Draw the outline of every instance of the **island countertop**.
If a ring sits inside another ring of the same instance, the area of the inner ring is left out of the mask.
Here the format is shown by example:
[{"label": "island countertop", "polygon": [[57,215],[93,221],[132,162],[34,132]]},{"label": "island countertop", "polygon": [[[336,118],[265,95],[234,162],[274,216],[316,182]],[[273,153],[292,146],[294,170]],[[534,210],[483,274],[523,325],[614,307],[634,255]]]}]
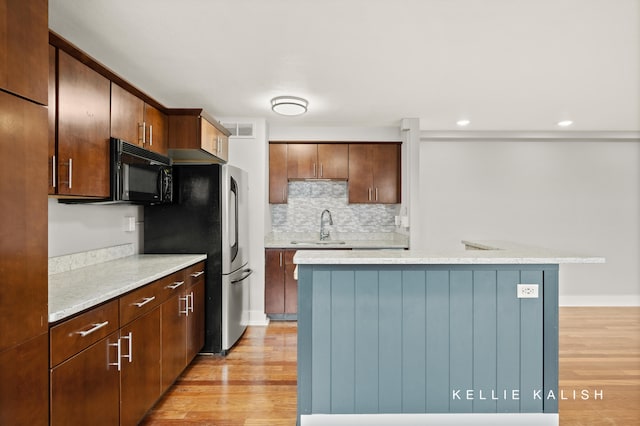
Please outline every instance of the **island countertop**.
[{"label": "island countertop", "polygon": [[415,264],[530,264],[605,263],[604,257],[565,252],[559,250],[536,247],[504,241],[470,241],[462,240],[464,247],[459,250],[440,251],[436,250],[356,250],[348,251],[314,250],[298,251],[294,257],[294,262],[299,265],[304,264],[396,264],[400,265]]},{"label": "island countertop", "polygon": [[130,291],[206,259],[206,254],[181,254],[171,255],[161,254],[155,255],[133,255],[72,270],[49,275],[49,322],[53,323]]}]

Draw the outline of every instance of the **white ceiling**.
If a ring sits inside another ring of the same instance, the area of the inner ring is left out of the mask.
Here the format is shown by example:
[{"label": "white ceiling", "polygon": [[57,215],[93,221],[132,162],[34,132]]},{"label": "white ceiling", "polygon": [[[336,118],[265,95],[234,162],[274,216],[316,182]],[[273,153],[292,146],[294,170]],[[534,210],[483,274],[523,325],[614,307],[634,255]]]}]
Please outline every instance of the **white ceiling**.
[{"label": "white ceiling", "polygon": [[[216,117],[265,117],[270,124],[280,126],[386,126],[398,124],[401,118],[419,117],[422,130],[457,130],[455,122],[463,117],[471,120],[470,130],[557,131],[557,121],[573,119],[572,131],[640,131],[640,0],[172,0],[49,0],[49,27],[167,107],[202,107]],[[269,99],[279,95],[301,96],[310,100],[308,113],[299,117],[279,117],[270,110]]]}]

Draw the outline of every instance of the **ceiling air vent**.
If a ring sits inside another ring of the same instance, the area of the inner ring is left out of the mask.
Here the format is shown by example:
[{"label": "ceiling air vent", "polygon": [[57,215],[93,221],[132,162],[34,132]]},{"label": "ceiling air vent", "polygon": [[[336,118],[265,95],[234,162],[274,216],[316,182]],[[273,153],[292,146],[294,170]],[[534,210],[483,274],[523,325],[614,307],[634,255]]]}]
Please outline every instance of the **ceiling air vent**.
[{"label": "ceiling air vent", "polygon": [[242,138],[254,138],[254,123],[250,122],[238,122],[236,123],[232,122],[222,122],[221,124],[231,133],[231,137]]}]

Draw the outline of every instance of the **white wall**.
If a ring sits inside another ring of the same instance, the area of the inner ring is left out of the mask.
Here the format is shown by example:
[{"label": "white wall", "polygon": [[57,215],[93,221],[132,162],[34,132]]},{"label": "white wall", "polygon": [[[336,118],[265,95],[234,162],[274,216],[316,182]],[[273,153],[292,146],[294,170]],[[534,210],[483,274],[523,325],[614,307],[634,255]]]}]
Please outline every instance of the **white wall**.
[{"label": "white wall", "polygon": [[229,164],[239,167],[247,171],[249,176],[249,198],[250,266],[254,272],[250,279],[249,312],[249,321],[251,325],[262,325],[267,324],[268,320],[264,312],[264,305],[265,259],[264,252],[265,218],[268,214],[268,178],[267,132],[265,119],[248,119],[222,118],[221,122],[240,122],[244,123],[251,122],[255,123],[254,132],[254,138],[231,138],[229,144]]},{"label": "white wall", "polygon": [[[139,206],[122,204],[106,205],[71,204],[62,204],[50,197],[48,205],[48,256],[52,257],[130,243],[134,244],[135,253],[139,252],[142,231],[143,209]],[[128,215],[136,218],[136,232],[125,232],[125,219]]]},{"label": "white wall", "polygon": [[640,142],[568,141],[422,141],[420,145],[420,209],[423,213],[417,220],[425,238],[412,239],[412,248],[460,248],[460,239],[489,239],[506,240],[606,257],[605,265],[562,265],[560,269],[560,305],[640,305]]}]

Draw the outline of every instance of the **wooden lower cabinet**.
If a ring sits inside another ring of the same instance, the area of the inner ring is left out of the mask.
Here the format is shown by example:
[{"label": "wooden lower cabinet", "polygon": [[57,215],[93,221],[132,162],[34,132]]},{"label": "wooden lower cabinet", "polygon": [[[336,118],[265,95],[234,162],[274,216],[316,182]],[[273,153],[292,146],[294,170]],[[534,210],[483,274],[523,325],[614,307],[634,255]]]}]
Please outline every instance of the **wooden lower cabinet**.
[{"label": "wooden lower cabinet", "polygon": [[10,349],[0,352],[0,382],[0,425],[47,425],[49,417],[48,408],[48,343],[47,334],[45,333]]},{"label": "wooden lower cabinet", "polygon": [[265,249],[265,273],[266,277],[265,288],[265,313],[273,319],[294,319],[297,312],[297,282],[294,278],[295,265],[292,260],[297,250],[287,249]]},{"label": "wooden lower cabinet", "polygon": [[122,356],[121,361],[122,365],[120,377],[120,425],[135,425],[139,423],[147,412],[154,404],[162,393],[161,384],[161,355],[160,308],[159,307],[135,320],[129,324],[121,328],[120,335]]},{"label": "wooden lower cabinet", "polygon": [[[50,417],[52,425],[134,425],[138,424],[204,345],[204,262],[203,262],[153,282],[118,298],[54,325],[50,330],[51,347],[50,364]],[[42,353],[47,359],[46,340]]]},{"label": "wooden lower cabinet", "polygon": [[65,361],[51,370],[51,426],[63,426],[76,424],[109,425],[116,425],[119,421],[120,373],[117,366],[119,333],[115,332]]}]

